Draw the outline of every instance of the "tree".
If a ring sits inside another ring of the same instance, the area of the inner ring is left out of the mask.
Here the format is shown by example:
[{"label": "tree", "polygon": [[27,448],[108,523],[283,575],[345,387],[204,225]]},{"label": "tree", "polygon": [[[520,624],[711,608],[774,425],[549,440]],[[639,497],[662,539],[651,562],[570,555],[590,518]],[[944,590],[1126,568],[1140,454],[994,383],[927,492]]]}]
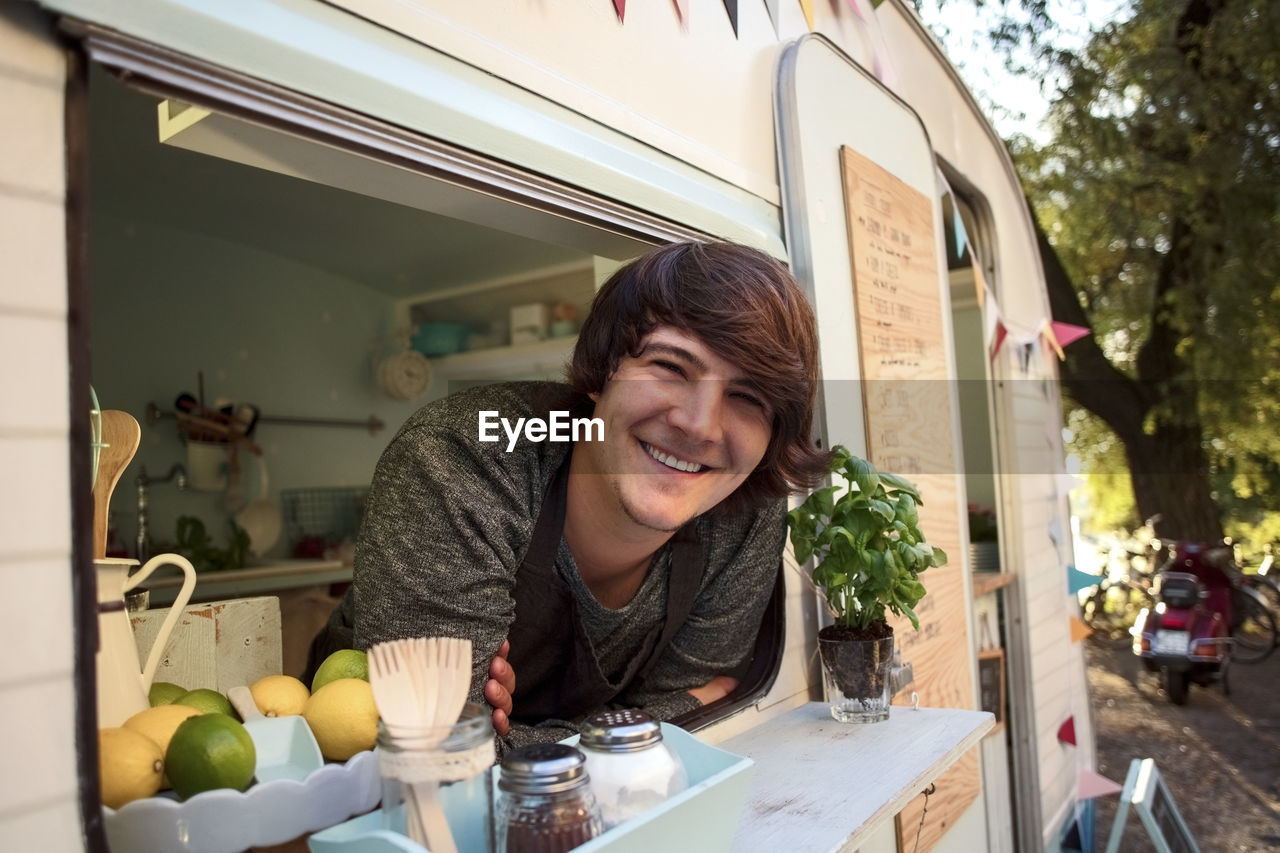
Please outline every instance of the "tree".
[{"label": "tree", "polygon": [[1104,421],[1123,443],[1138,511],[1144,518],[1160,513],[1159,535],[1213,540],[1223,534],[1218,504],[1245,490],[1263,508],[1277,493],[1274,460],[1280,454],[1274,386],[1280,375],[1280,343],[1265,310],[1277,302],[1280,264],[1280,5],[1270,0],[1136,0],[1131,20],[1104,26],[1078,55],[1057,55],[1067,84],[1051,105],[1052,140],[1039,148],[1022,138],[1011,142],[1037,221],[1054,318],[1091,327],[1095,335],[1070,347],[1061,374],[1069,397]]}]

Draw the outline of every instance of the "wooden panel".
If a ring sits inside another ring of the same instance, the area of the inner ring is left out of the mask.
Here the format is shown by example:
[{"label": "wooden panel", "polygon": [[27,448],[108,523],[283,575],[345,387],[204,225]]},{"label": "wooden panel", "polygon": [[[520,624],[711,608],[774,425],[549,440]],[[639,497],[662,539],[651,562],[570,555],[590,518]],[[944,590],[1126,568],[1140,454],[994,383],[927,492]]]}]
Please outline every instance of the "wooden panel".
[{"label": "wooden panel", "polygon": [[[921,579],[929,591],[916,610],[921,629],[916,633],[906,619],[895,620],[895,636],[904,660],[911,662],[922,706],[974,709],[959,521],[961,513],[956,452],[959,418],[952,397],[931,200],[858,152],[844,146],[841,161],[861,361],[868,458],[878,468],[908,477],[919,487],[923,500],[921,526],[931,542],[952,557],[948,566],[929,570]],[[899,849],[928,851],[981,792],[977,756],[973,751],[938,780],[918,846],[915,842],[925,797],[918,797],[898,815]]]},{"label": "wooden panel", "polygon": [[[263,676],[282,673],[281,618],[276,597],[257,597],[187,606],[170,636],[155,675],[155,680],[175,683],[188,689],[209,688],[224,693],[232,686],[249,685]],[[140,661],[145,663],[167,611],[163,608],[130,614]]]}]

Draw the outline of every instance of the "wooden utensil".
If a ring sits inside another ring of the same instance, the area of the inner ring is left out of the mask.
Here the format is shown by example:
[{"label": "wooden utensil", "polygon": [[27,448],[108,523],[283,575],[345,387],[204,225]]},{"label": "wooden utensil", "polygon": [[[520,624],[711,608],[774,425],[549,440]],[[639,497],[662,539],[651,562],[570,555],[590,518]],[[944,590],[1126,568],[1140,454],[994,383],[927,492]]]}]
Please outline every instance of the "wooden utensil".
[{"label": "wooden utensil", "polygon": [[140,427],[136,419],[128,413],[120,410],[103,410],[101,414],[101,445],[97,477],[94,483],[93,559],[101,559],[105,557],[108,527],[109,503],[116,484],[134,456],[140,443]]},{"label": "wooden utensil", "polygon": [[[384,723],[393,735],[398,731],[435,732],[441,736],[457,722],[465,705],[471,678],[472,647],[469,640],[450,638],[413,638],[378,644],[369,649],[370,679],[375,701]],[[435,853],[458,853],[439,798],[438,782],[421,782],[406,785],[406,824],[409,837]],[[429,749],[437,743],[428,737],[415,740],[424,749]]]}]

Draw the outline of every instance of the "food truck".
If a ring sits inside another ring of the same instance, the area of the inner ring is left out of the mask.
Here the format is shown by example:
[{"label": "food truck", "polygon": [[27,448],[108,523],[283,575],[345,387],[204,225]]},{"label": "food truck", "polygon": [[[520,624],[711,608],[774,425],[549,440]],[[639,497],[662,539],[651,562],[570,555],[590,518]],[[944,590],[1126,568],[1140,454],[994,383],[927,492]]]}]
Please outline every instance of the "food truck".
[{"label": "food truck", "polygon": [[[283,516],[245,568],[198,574],[193,602],[270,600],[275,665],[290,673],[340,583],[351,580],[350,549],[361,493],[395,428],[422,403],[470,383],[557,376],[573,346],[573,324],[609,273],[650,246],[675,239],[734,239],[784,260],[809,294],[818,320],[823,381],[816,437],[920,484],[931,538],[951,559],[928,573],[919,632],[898,625],[901,688],[889,723],[845,727],[797,717],[823,700],[815,637],[826,616],[789,550],[750,667],[736,693],[685,723],[700,741],[755,762],[745,803],[720,833],[724,850],[1054,850],[1086,811],[1078,781],[1094,764],[1083,658],[1067,586],[1070,540],[1053,327],[1032,223],[1010,157],[936,41],[905,2],[506,0],[37,0],[0,6],[1,239],[8,264],[0,305],[6,360],[2,452],[11,471],[0,556],[12,579],[6,606],[3,722],[9,763],[0,800],[0,834],[7,849],[108,849],[97,779],[95,672],[99,618],[91,539],[95,410],[126,410],[141,424],[141,444],[112,496],[108,549],[137,559],[172,544],[179,518],[199,518],[214,536],[255,497],[274,504]],[[249,416],[262,456],[231,461],[179,418],[183,398]],[[229,629],[212,642],[220,659],[257,659],[253,636],[232,649]],[[970,541],[971,514],[994,523],[990,542]],[[174,601],[177,583],[152,588],[152,608]]]}]

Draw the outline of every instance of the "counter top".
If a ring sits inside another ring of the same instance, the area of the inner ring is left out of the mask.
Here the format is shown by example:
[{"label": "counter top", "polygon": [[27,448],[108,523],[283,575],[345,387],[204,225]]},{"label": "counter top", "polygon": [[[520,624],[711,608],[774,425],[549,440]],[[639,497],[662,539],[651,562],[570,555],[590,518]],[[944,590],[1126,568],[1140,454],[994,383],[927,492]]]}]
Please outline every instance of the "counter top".
[{"label": "counter top", "polygon": [[855,850],[983,737],[994,726],[994,717],[987,712],[950,709],[892,707],[889,720],[871,724],[845,724],[833,720],[826,702],[810,702],[720,744],[721,749],[753,759],[755,766],[747,801],[731,850],[748,853]]}]

